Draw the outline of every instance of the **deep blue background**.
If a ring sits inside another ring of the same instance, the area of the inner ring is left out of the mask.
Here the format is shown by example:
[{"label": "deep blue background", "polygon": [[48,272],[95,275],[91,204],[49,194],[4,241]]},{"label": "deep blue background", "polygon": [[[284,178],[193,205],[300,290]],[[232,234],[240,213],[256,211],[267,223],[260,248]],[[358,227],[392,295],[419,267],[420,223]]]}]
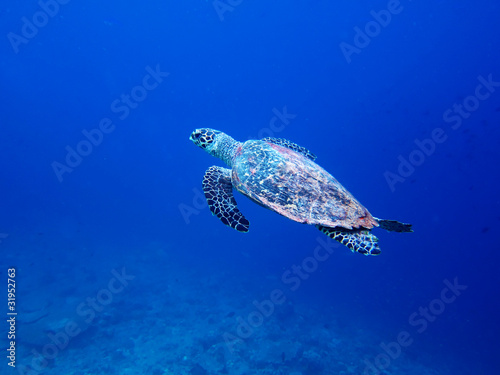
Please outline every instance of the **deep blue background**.
[{"label": "deep blue background", "polygon": [[[61,7],[55,17],[15,53],[7,36],[10,31],[20,35],[23,15],[30,19],[39,8],[38,2],[7,2],[0,14],[0,126],[1,232],[9,235],[0,246],[1,252],[16,251],[42,267],[47,257],[70,252],[88,268],[94,265],[81,248],[109,245],[109,259],[153,241],[167,243],[180,259],[213,273],[225,267],[255,277],[255,284],[267,291],[266,275],[277,275],[312,252],[318,232],[270,213],[237,194],[240,208],[252,223],[250,234],[243,235],[221,225],[205,207],[185,221],[179,207],[192,206],[205,169],[218,162],[187,140],[194,127],[214,127],[240,140],[258,137],[270,124],[274,108],[297,115],[277,136],[295,141],[318,155],[317,161],[347,187],[376,216],[414,223],[415,233],[407,235],[378,232],[383,252],[378,258],[364,257],[341,248],[290,298],[311,300],[320,309],[332,305],[342,315],[393,340],[399,330],[408,328],[408,316],[440,295],[444,279],[457,279],[469,288],[421,335],[416,335],[412,350],[433,353],[437,362],[458,362],[457,368],[481,369],[486,374],[498,368],[499,263],[498,227],[500,223],[498,188],[500,87],[454,131],[442,118],[445,111],[474,93],[480,75],[500,82],[499,26],[500,6],[493,0],[462,4],[452,1],[401,1],[402,11],[348,63],[338,45],[343,42],[353,44],[355,26],[362,28],[372,19],[370,12],[387,8],[387,1],[305,1],[243,2],[220,19],[211,1],[98,2],[73,0]],[[82,130],[96,128],[103,117],[111,118],[117,128],[59,183],[50,163],[64,161],[67,146],[74,147],[83,139]],[[399,154],[406,158],[416,148],[414,140],[428,138],[436,127],[444,128],[447,138],[405,182],[396,184],[392,192],[383,176],[386,171],[397,172]],[[112,102],[141,83],[147,68],[158,66],[170,75],[123,121],[109,109]]]}]

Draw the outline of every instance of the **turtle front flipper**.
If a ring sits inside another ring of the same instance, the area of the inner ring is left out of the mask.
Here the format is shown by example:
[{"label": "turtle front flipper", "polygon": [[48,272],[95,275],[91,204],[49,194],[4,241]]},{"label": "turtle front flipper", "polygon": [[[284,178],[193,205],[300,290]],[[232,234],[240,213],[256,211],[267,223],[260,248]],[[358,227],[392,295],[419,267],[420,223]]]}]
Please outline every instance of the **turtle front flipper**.
[{"label": "turtle front flipper", "polygon": [[211,166],[205,173],[203,180],[203,190],[211,212],[221,220],[226,225],[241,232],[248,232],[249,228],[249,222],[238,209],[236,201],[233,195],[233,188],[231,180],[231,170],[215,166]]},{"label": "turtle front flipper", "polygon": [[413,232],[411,224],[403,223],[400,222],[395,220],[386,220],[384,219],[374,218],[378,223],[380,228],[384,229],[388,231],[399,232]]},{"label": "turtle front flipper", "polygon": [[262,141],[288,148],[292,150],[305,156],[314,162],[317,157],[307,149],[297,144],[285,139],[281,138],[266,137],[262,139]]},{"label": "turtle front flipper", "polygon": [[343,244],[354,252],[358,252],[365,255],[379,255],[381,251],[378,242],[378,238],[369,231],[360,229],[354,230],[349,230],[341,228],[331,228],[317,225],[317,228],[322,232],[331,238]]}]

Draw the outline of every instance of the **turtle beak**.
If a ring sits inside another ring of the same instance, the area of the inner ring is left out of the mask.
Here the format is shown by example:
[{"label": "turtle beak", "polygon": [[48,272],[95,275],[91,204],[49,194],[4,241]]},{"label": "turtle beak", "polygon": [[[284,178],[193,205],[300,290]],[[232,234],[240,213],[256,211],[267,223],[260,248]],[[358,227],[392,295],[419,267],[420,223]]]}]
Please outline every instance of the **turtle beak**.
[{"label": "turtle beak", "polygon": [[196,130],[192,132],[189,138],[189,140],[193,141],[193,142],[197,140],[201,135],[201,133],[197,130]]}]

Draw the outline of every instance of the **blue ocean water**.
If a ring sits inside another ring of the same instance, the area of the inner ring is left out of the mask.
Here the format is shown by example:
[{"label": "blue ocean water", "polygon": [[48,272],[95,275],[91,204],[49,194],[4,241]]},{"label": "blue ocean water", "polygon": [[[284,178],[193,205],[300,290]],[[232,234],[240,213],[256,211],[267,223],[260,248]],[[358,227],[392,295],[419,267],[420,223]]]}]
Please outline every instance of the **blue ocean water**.
[{"label": "blue ocean water", "polygon": [[[296,1],[252,2],[247,0],[118,2],[44,0],[23,2],[7,1],[0,12],[0,97],[1,155],[0,278],[3,282],[0,374],[210,374],[415,374],[434,375],[499,374],[499,225],[500,55],[498,45],[500,4],[490,0],[468,3],[452,1]],[[241,141],[269,136],[289,139],[317,154],[317,163],[334,175],[375,216],[414,224],[414,233],[390,233],[376,228],[383,254],[367,258],[329,240],[315,228],[290,221],[235,193],[239,208],[251,223],[249,234],[237,233],[212,216],[202,195],[201,182],[207,167],[224,164],[196,147],[188,138],[194,128],[216,128]]]}]

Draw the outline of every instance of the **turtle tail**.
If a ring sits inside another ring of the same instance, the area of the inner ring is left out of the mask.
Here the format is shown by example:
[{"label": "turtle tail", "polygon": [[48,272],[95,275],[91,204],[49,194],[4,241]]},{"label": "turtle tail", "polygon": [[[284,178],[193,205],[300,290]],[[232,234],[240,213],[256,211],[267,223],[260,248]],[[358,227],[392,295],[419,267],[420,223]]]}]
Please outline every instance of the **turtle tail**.
[{"label": "turtle tail", "polygon": [[341,243],[353,251],[366,255],[379,255],[381,251],[378,242],[378,238],[371,233],[370,231],[362,229],[352,230],[348,230],[341,228],[331,228],[318,225],[318,229],[329,237]]}]

